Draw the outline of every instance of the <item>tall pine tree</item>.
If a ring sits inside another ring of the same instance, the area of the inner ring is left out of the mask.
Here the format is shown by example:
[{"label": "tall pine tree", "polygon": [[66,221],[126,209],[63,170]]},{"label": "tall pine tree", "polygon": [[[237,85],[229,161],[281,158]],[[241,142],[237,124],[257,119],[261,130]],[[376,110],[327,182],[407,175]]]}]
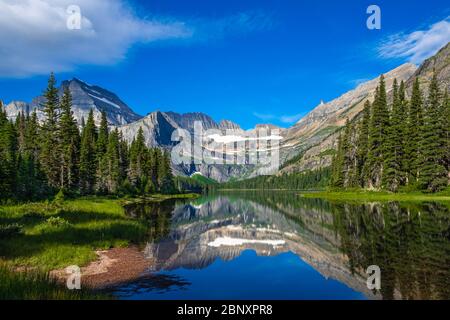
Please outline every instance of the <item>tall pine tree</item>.
[{"label": "tall pine tree", "polygon": [[429,89],[429,93],[421,136],[421,148],[419,174],[419,182],[422,188],[426,189],[432,192],[440,191],[447,186],[448,178],[448,174],[446,166],[446,156],[447,152],[446,148],[447,144],[445,123],[444,118],[441,95],[439,89],[436,74],[434,74]]},{"label": "tall pine tree", "polygon": [[383,174],[384,164],[384,156],[386,152],[385,145],[387,134],[387,129],[389,125],[389,114],[387,104],[387,98],[384,77],[382,74],[372,107],[372,114],[369,129],[369,141],[368,156],[367,160],[368,164],[368,177],[367,186],[370,188],[377,188],[381,187],[381,179]]},{"label": "tall pine tree", "polygon": [[49,183],[51,187],[56,188],[60,187],[60,142],[58,139],[58,129],[59,107],[58,89],[56,87],[56,81],[53,73],[49,77],[47,88],[44,94],[45,102],[43,105],[43,109],[46,117],[43,124],[40,137],[41,137],[41,148],[40,157],[42,168],[46,174]]},{"label": "tall pine tree", "polygon": [[359,187],[365,187],[365,181],[367,181],[369,168],[365,165],[367,161],[368,147],[369,132],[369,128],[371,112],[371,103],[367,100],[364,106],[362,119],[358,127],[357,157],[357,171],[359,179]]},{"label": "tall pine tree", "polygon": [[385,151],[384,156],[383,187],[391,191],[397,191],[402,182],[402,166],[403,152],[402,148],[403,144],[402,137],[402,124],[404,120],[403,110],[397,80],[394,78],[392,93],[393,91],[391,114],[389,124],[386,130]]},{"label": "tall pine tree", "polygon": [[14,124],[7,119],[2,103],[0,101],[0,199],[2,198],[6,199],[11,197],[15,194],[17,159],[17,152],[18,146],[17,139],[17,135]]},{"label": "tall pine tree", "polygon": [[65,87],[63,96],[61,100],[61,116],[59,124],[59,137],[61,154],[60,167],[61,165],[60,174],[60,187],[69,190],[74,190],[78,187],[79,177],[79,170],[80,136],[76,121],[73,116],[72,107],[72,98],[69,87]]},{"label": "tall pine tree", "polygon": [[116,128],[109,136],[109,139],[106,153],[105,158],[107,162],[107,191],[110,193],[116,193],[121,183],[120,158],[120,147],[119,134]]},{"label": "tall pine tree", "polygon": [[89,114],[88,118],[83,130],[81,137],[80,160],[80,189],[82,193],[87,194],[93,193],[95,185],[97,167],[96,146],[97,136],[97,132],[95,124],[92,109]]},{"label": "tall pine tree", "polygon": [[109,172],[109,160],[106,153],[108,148],[109,138],[108,126],[106,112],[103,111],[101,115],[101,121],[98,133],[98,137],[96,147],[97,166],[96,189],[99,193],[107,193],[109,188],[108,186]]},{"label": "tall pine tree", "polygon": [[413,86],[411,98],[409,105],[409,109],[407,125],[407,135],[405,155],[406,159],[405,164],[408,183],[412,185],[416,183],[418,176],[418,168],[420,163],[421,151],[421,130],[423,126],[423,100],[420,88],[420,83],[418,78],[416,78]]}]

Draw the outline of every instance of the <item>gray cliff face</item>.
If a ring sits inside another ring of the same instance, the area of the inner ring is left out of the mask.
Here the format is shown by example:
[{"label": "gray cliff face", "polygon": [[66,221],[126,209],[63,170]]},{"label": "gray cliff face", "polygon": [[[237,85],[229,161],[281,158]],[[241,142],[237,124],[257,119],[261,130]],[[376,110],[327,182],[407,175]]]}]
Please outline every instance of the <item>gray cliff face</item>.
[{"label": "gray cliff face", "polygon": [[428,87],[431,80],[433,76],[433,72],[435,72],[437,77],[438,82],[442,91],[445,92],[445,90],[450,91],[450,42],[441,49],[433,56],[424,61],[414,74],[406,83],[407,92],[411,93],[413,84],[415,79],[418,77],[423,91],[424,97],[426,97],[428,93]]},{"label": "gray cliff face", "polygon": [[[32,112],[33,110],[28,103],[21,101],[12,101],[4,107],[8,118],[12,120],[16,119],[19,114],[28,114]],[[42,109],[37,109],[37,115],[38,121],[43,121],[45,117],[44,113],[43,113]]]},{"label": "gray cliff face", "polygon": [[131,142],[137,135],[139,128],[142,128],[147,145],[151,147],[171,147],[175,145],[175,142],[171,141],[172,134],[179,126],[174,120],[165,113],[158,111],[149,114],[145,117],[129,124],[124,125],[117,127],[126,141]]}]

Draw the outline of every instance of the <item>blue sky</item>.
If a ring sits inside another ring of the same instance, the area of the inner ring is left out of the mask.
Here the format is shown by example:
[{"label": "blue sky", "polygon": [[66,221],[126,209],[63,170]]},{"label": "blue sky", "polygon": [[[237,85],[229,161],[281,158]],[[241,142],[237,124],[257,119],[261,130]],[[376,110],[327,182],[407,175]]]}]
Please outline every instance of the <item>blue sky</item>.
[{"label": "blue sky", "polygon": [[[75,77],[115,92],[138,113],[144,115],[155,110],[183,112],[205,112],[216,120],[229,119],[249,128],[258,123],[272,123],[285,127],[290,126],[322,100],[328,101],[353,88],[362,81],[373,78],[405,62],[419,63],[450,39],[450,6],[447,1],[366,1],[362,0],[334,1],[190,0],[128,1],[72,0],[66,2],[79,4],[83,18],[82,31],[57,29],[65,15],[58,6],[64,7],[66,0],[41,0],[46,6],[37,7],[36,0],[0,1],[0,50],[3,60],[0,64],[0,99],[7,103],[12,100],[30,100],[45,88],[48,73],[54,70],[59,81]],[[375,3],[381,8],[381,30],[368,30],[366,8]]]}]

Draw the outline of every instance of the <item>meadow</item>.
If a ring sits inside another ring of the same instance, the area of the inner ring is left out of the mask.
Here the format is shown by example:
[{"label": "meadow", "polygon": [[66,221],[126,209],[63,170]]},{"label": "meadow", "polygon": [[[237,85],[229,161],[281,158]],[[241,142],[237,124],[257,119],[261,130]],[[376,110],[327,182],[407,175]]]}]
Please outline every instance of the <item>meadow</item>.
[{"label": "meadow", "polygon": [[185,195],[154,195],[150,197],[134,199],[127,199],[91,197],[67,200],[60,200],[31,203],[0,205],[0,299],[70,299],[97,298],[96,294],[84,291],[74,292],[65,289],[49,276],[49,271],[64,268],[71,265],[84,266],[97,259],[96,250],[103,250],[115,247],[124,247],[144,241],[148,233],[148,226],[145,220],[128,217],[125,212],[124,205],[136,202],[147,201],[162,201],[169,198],[194,198],[193,194]]}]

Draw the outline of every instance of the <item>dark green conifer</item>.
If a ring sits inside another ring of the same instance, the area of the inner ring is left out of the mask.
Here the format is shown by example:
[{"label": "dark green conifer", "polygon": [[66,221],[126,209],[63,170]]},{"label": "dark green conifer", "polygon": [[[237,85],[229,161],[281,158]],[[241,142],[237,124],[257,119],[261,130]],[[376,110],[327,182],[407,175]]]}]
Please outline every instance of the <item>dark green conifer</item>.
[{"label": "dark green conifer", "polygon": [[406,150],[405,151],[407,178],[409,184],[415,184],[418,177],[418,167],[420,163],[421,147],[420,148],[421,134],[421,130],[423,126],[423,100],[419,80],[417,77],[413,85],[411,100],[409,104],[409,109],[407,126],[407,139],[405,145]]},{"label": "dark green conifer", "polygon": [[87,194],[93,193],[95,185],[97,165],[96,148],[97,132],[95,124],[92,109],[89,114],[88,119],[82,133],[81,137],[80,160],[80,189],[82,193]]},{"label": "dark green conifer", "polygon": [[61,116],[59,124],[59,135],[61,155],[60,167],[61,165],[60,174],[60,188],[70,190],[74,190],[78,187],[79,177],[79,168],[80,140],[80,136],[76,121],[73,116],[72,107],[72,97],[69,88],[66,86],[61,102]]},{"label": "dark green conifer", "polygon": [[357,157],[357,172],[359,179],[359,186],[364,187],[366,182],[368,178],[368,167],[365,165],[367,161],[368,151],[369,128],[371,111],[371,103],[367,100],[364,106],[362,119],[358,127]]},{"label": "dark green conifer", "polygon": [[376,93],[372,108],[372,114],[369,129],[369,144],[367,161],[368,165],[368,177],[367,186],[370,188],[381,188],[381,182],[384,166],[384,156],[386,152],[386,145],[387,129],[389,125],[389,116],[387,104],[387,100],[384,77],[382,74]]},{"label": "dark green conifer", "polygon": [[448,182],[448,172],[446,166],[447,145],[445,124],[444,120],[445,116],[443,113],[444,108],[441,107],[442,100],[437,81],[436,74],[434,74],[429,88],[429,94],[427,102],[427,106],[424,118],[424,124],[422,128],[421,139],[421,148],[419,172],[419,183],[422,188],[432,192],[440,191],[446,187]]},{"label": "dark green conifer", "polygon": [[43,124],[41,132],[41,146],[40,159],[42,168],[46,174],[49,183],[51,187],[56,188],[60,187],[60,142],[58,139],[58,129],[59,107],[58,89],[56,87],[56,81],[53,73],[49,77],[47,89],[44,94],[45,102],[43,106],[44,112],[46,117]]},{"label": "dark green conifer", "polygon": [[402,127],[403,115],[402,102],[400,96],[397,80],[395,78],[394,80],[392,92],[393,92],[391,114],[389,124],[386,130],[386,134],[384,158],[384,167],[382,180],[383,187],[391,191],[397,191],[401,184],[402,180],[402,166],[403,152],[402,147],[403,143],[402,138]]}]

